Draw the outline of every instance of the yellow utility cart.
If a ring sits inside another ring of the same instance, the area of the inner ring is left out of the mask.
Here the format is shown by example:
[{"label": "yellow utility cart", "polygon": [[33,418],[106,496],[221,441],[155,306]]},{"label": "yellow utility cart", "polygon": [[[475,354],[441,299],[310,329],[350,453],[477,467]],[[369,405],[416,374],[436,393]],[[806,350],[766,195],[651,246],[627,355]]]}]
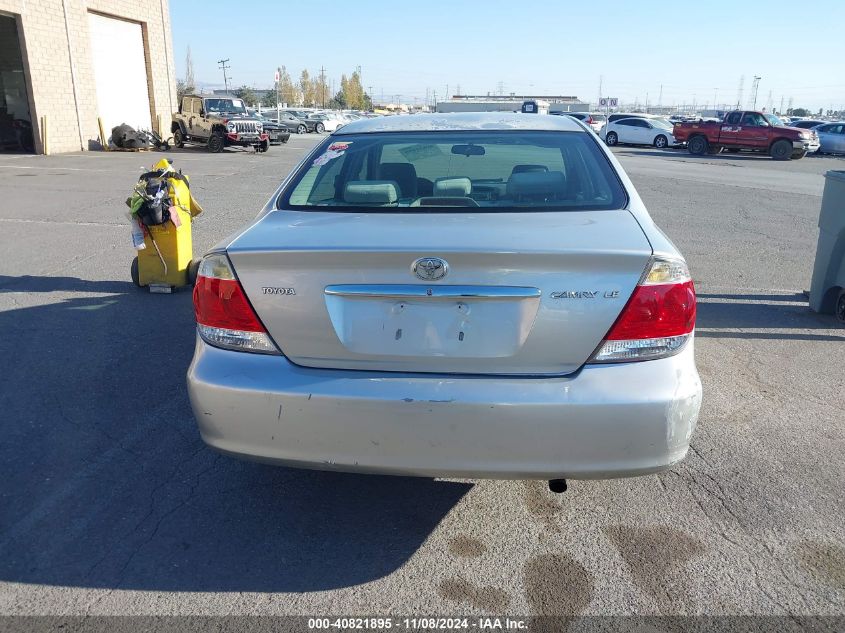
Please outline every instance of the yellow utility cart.
[{"label": "yellow utility cart", "polygon": [[[139,287],[149,287],[151,291],[168,292],[174,288],[194,284],[198,262],[193,262],[191,225],[193,219],[201,213],[202,209],[191,194],[187,176],[175,171],[171,163],[165,158],[153,165],[152,173],[159,173],[157,177],[166,182],[166,195],[172,203],[169,210],[170,218],[159,224],[145,224],[141,222],[144,235],[144,248],[139,249],[137,257],[132,261],[131,272],[132,281]],[[146,183],[143,176],[136,189],[136,195],[142,195]]]}]

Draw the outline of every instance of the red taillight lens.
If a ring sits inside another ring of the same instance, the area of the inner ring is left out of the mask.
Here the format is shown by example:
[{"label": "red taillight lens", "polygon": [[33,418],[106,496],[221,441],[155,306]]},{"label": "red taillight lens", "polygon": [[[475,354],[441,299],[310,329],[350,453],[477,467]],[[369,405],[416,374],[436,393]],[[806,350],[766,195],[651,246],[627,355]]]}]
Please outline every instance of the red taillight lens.
[{"label": "red taillight lens", "polygon": [[247,299],[243,289],[232,268],[227,256],[221,253],[214,253],[205,257],[200,265],[193,293],[194,307],[198,333],[203,340],[211,345],[225,349],[272,354],[280,353]]},{"label": "red taillight lens", "polygon": [[586,122],[588,125],[592,125],[594,123],[594,119],[590,116],[588,116],[586,120]]},{"label": "red taillight lens", "polygon": [[668,337],[689,334],[694,329],[696,313],[696,300],[693,282],[689,280],[684,283],[638,286],[617,320],[607,335],[605,340],[623,340]]},{"label": "red taillight lens", "polygon": [[670,356],[682,350],[690,338],[695,326],[696,310],[696,299],[694,286],[685,263],[681,260],[658,257],[652,259],[646,272],[597,351],[592,357],[591,362],[625,362],[655,359]]},{"label": "red taillight lens", "polygon": [[198,276],[193,293],[194,305],[196,320],[198,324],[224,329],[255,332],[264,332],[265,330],[247,301],[239,282],[235,279],[223,279]]}]

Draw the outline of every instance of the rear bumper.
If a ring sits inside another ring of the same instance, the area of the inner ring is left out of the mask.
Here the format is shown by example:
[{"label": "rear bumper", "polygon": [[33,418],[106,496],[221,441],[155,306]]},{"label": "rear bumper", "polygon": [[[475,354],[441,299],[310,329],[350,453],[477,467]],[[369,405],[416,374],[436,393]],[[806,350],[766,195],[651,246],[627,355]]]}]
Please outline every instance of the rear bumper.
[{"label": "rear bumper", "polygon": [[647,362],[588,366],[573,376],[557,378],[494,377],[391,373],[303,368],[281,357],[220,350],[199,340],[188,375],[189,396],[204,441],[219,451],[249,459],[297,467],[405,475],[515,479],[608,478],[647,474],[668,468],[685,457],[701,404],[701,384],[694,363],[692,340],[680,354],[670,358]]}]

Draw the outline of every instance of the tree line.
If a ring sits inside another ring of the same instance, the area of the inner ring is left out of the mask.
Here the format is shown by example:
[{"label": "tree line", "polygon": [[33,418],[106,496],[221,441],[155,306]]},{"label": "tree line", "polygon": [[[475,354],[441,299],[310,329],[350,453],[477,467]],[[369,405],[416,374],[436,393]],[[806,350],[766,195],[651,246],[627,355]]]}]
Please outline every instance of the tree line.
[{"label": "tree line", "polygon": [[[298,82],[294,82],[284,65],[279,70],[280,79],[261,100],[261,106],[275,107],[278,93],[281,102],[290,106],[313,107],[322,107],[334,109],[345,109],[368,110],[372,109],[372,98],[364,91],[358,71],[353,71],[349,77],[345,74],[341,75],[340,88],[333,96],[323,73],[313,76],[305,68],[301,71]],[[245,93],[237,95],[249,103],[257,102],[253,91],[245,86],[240,89]]]},{"label": "tree line", "polygon": [[[253,89],[244,85],[232,91],[235,96],[244,100],[250,106],[276,107],[278,94],[281,103],[286,103],[291,107],[318,107],[336,109],[372,110],[372,98],[364,91],[358,70],[352,72],[350,76],[343,74],[340,83],[340,89],[333,96],[323,72],[312,77],[306,68],[301,71],[298,81],[294,82],[286,69],[283,65],[279,70],[279,81],[275,83],[272,89],[259,99]],[[179,103],[184,94],[191,94],[196,92],[193,67],[190,48],[187,49],[185,79],[177,79],[177,92]]]}]

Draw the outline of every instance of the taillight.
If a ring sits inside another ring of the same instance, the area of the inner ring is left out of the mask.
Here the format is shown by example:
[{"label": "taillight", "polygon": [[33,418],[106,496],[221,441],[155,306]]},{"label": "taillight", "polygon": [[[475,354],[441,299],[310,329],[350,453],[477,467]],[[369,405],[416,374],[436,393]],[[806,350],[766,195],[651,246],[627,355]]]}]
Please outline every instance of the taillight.
[{"label": "taillight", "polygon": [[226,349],[272,354],[280,354],[249,302],[226,255],[219,253],[206,256],[200,264],[193,294],[194,308],[198,331],[202,339],[211,345]]},{"label": "taillight", "polygon": [[588,125],[592,125],[594,123],[594,119],[590,116],[588,116],[586,120],[586,122]]},{"label": "taillight", "polygon": [[591,360],[593,362],[620,362],[646,360],[667,357],[679,352],[690,338],[694,329],[696,313],[696,299],[694,286],[686,264],[681,260],[654,258],[619,316]]}]

